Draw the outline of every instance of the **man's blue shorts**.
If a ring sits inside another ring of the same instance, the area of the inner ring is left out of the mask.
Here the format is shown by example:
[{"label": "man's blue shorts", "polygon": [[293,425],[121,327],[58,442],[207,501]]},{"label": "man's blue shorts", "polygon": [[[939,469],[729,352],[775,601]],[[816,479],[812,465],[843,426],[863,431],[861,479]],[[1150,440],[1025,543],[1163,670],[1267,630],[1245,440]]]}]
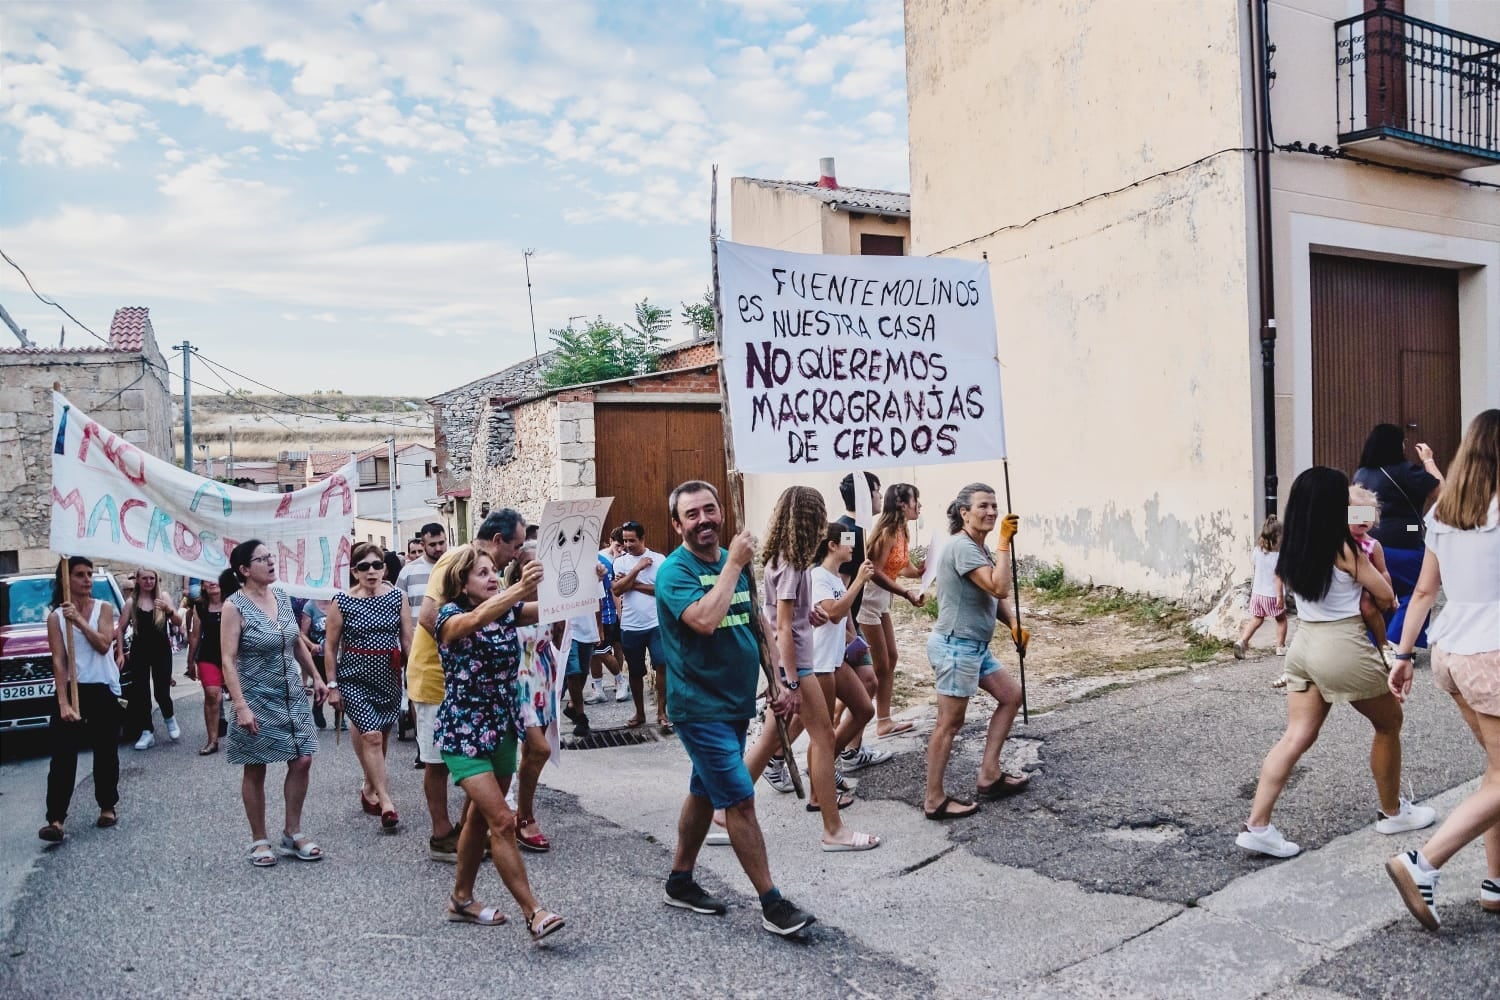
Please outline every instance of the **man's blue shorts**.
[{"label": "man's blue shorts", "polygon": [[727,809],[754,797],[754,786],[744,760],[748,719],[736,722],[674,722],[677,734],[692,763],[690,794],[708,799],[715,809]]},{"label": "man's blue shorts", "polygon": [[647,630],[623,630],[621,634],[621,644],[631,677],[644,677],[646,673],[648,651],[652,669],[664,671],[666,663],[658,626]]},{"label": "man's blue shorts", "polygon": [[566,665],[565,676],[575,676],[587,673],[597,643],[587,643],[574,640],[571,645]]}]

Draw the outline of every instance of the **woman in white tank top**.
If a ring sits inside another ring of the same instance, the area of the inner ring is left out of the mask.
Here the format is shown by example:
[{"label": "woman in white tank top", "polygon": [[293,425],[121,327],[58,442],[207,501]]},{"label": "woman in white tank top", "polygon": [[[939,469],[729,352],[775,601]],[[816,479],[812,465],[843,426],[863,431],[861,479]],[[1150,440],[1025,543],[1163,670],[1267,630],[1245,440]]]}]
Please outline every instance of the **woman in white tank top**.
[{"label": "woman in white tank top", "polygon": [[[105,829],[117,823],[118,785],[118,741],[122,711],[118,699],[121,691],[119,672],[112,650],[115,614],[112,605],[92,597],[94,565],[88,558],[74,556],[67,561],[67,593],[54,593],[55,610],[48,617],[48,634],[57,700],[49,730],[52,752],[46,799],[46,824],[37,833],[42,840],[57,844],[64,839],[64,825],[75,785],[78,750],[92,748],[95,793],[100,812],[96,825]],[[71,667],[77,677],[78,705],[71,702],[69,638],[71,642]]]},{"label": "woman in white tank top", "polygon": [[1288,498],[1277,574],[1297,598],[1299,624],[1286,658],[1287,730],[1264,760],[1250,814],[1235,843],[1246,850],[1281,858],[1296,856],[1301,847],[1285,839],[1271,823],[1271,812],[1299,758],[1315,743],[1333,702],[1348,702],[1371,722],[1374,731],[1370,763],[1378,793],[1377,832],[1392,834],[1423,828],[1435,821],[1435,811],[1400,799],[1402,709],[1386,687],[1387,669],[1379,650],[1371,643],[1360,615],[1360,599],[1366,591],[1383,612],[1397,607],[1391,586],[1356,544],[1349,531],[1349,484],[1342,471],[1316,466],[1298,475]]},{"label": "woman in white tank top", "polygon": [[1441,585],[1446,597],[1445,608],[1432,627],[1432,682],[1451,697],[1485,751],[1488,764],[1480,786],[1453,811],[1422,849],[1403,852],[1388,860],[1386,868],[1412,915],[1428,929],[1437,930],[1441,924],[1434,906],[1439,870],[1463,845],[1483,836],[1488,870],[1480,885],[1479,902],[1484,910],[1500,913],[1500,408],[1479,413],[1470,424],[1454,458],[1438,502],[1427,518],[1426,550],[1395,655],[1397,664],[1390,677],[1391,693],[1404,700],[1412,685],[1412,655],[1421,627]]}]

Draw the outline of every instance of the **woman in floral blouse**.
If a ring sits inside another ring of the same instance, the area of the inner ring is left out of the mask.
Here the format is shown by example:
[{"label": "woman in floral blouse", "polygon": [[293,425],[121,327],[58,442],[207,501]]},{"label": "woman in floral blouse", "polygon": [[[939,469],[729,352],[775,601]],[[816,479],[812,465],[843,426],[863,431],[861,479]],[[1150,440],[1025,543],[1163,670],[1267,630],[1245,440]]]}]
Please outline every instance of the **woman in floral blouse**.
[{"label": "woman in floral blouse", "polygon": [[516,817],[504,799],[516,767],[518,739],[525,735],[515,692],[520,652],[515,626],[535,622],[535,611],[523,602],[534,597],[543,569],[539,562],[530,563],[517,583],[501,592],[495,567],[490,557],[472,546],[462,546],[443,559],[440,608],[436,629],[446,691],[435,722],[434,739],[454,781],[470,798],[459,841],[455,885],[447,910],[447,920],[493,926],[506,921],[497,908],[478,906],[472,895],[487,838],[496,870],[525,915],[532,939],[539,940],[562,928],[563,918],[542,908],[533,895],[516,842]]}]

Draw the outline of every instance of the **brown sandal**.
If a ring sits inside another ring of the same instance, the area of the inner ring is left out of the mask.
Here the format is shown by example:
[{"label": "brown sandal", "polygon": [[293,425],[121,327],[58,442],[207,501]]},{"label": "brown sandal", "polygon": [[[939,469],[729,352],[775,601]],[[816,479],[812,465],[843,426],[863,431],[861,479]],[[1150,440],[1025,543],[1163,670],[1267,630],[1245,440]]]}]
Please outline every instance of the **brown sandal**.
[{"label": "brown sandal", "polygon": [[219,744],[217,740],[213,740],[198,751],[198,755],[205,756],[216,754],[219,750]]},{"label": "brown sandal", "polygon": [[993,801],[1023,792],[1029,786],[1030,776],[1011,772],[1002,771],[1000,778],[988,785],[976,785],[976,797],[980,800]]},{"label": "brown sandal", "polygon": [[108,810],[102,810],[96,821],[96,827],[105,829],[111,828],[117,825],[118,821],[118,816],[113,808]]}]

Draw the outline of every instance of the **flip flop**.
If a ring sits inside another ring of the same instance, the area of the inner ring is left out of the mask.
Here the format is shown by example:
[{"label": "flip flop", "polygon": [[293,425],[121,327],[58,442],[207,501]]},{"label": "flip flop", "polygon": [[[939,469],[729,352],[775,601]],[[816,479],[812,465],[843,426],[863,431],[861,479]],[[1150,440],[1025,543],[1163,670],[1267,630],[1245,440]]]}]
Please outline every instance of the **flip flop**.
[{"label": "flip flop", "polygon": [[877,739],[886,739],[911,732],[915,728],[915,724],[909,721],[893,722],[892,729],[885,733],[877,733]]},{"label": "flip flop", "polygon": [[[951,796],[946,796],[941,804],[934,810],[924,812],[925,817],[930,820],[943,821],[964,818],[976,814],[979,810],[976,803]],[[963,812],[953,812],[948,808],[952,805],[976,807]]]},{"label": "flip flop", "polygon": [[1030,776],[1001,771],[1001,777],[996,781],[988,785],[976,785],[976,799],[986,801],[994,801],[1024,792],[1029,785]]},{"label": "flip flop", "polygon": [[117,813],[113,810],[103,810],[100,814],[96,821],[96,827],[105,829],[114,827],[118,822],[118,818]]},{"label": "flip flop", "polygon": [[882,842],[878,836],[860,832],[854,832],[850,843],[822,843],[821,850],[829,853],[866,851],[879,847]]},{"label": "flip flop", "polygon": [[642,727],[645,723],[644,716],[643,718],[627,720],[624,725],[627,729],[634,729]]},{"label": "flip flop", "polygon": [[[853,804],[855,800],[854,795],[846,792],[838,795],[837,801],[839,810],[842,810]],[[809,803],[805,805],[805,810],[810,813],[817,813],[821,811],[820,806]]]}]

